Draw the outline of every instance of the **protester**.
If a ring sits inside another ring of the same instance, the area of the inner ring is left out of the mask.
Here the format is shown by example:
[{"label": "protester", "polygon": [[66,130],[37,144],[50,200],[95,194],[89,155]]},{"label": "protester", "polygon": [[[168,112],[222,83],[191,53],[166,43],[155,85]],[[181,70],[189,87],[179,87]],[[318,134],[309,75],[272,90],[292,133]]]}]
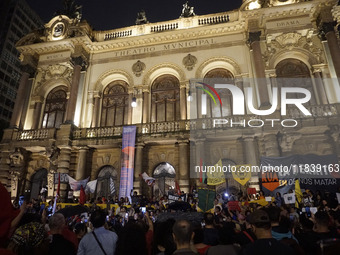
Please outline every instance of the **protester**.
[{"label": "protester", "polygon": [[214,223],[215,225],[214,219],[214,215],[211,213],[205,213],[204,216],[204,224],[205,222],[204,231],[204,239],[203,243],[207,245],[217,245],[219,242],[219,237],[218,230],[215,228]]},{"label": "protester", "polygon": [[[277,194],[274,203],[267,203],[264,199],[251,201],[246,195],[241,192],[230,197],[223,196],[223,202],[218,194],[207,213],[195,212],[199,202],[195,194],[181,194],[184,200],[179,203],[187,208],[184,213],[182,209],[168,205],[173,203],[174,193],[169,201],[167,196],[149,198],[133,193],[134,201],[129,205],[125,196],[119,201],[117,196],[102,197],[87,200],[93,204],[84,206],[85,214],[68,215],[66,219],[58,214],[58,210],[66,206],[62,204],[57,204],[57,213],[51,218],[53,201],[45,204],[41,199],[31,199],[28,204],[23,203],[21,211],[14,209],[18,208],[19,200],[14,201],[15,208],[11,205],[10,198],[7,191],[3,193],[7,198],[6,212],[0,211],[0,220],[0,227],[5,226],[4,246],[10,254],[49,254],[44,246],[50,249],[51,253],[56,252],[71,254],[121,254],[170,255],[174,253],[191,254],[195,252],[199,254],[238,254],[241,249],[241,254],[284,254],[289,251],[297,255],[303,254],[308,255],[319,254],[321,245],[328,252],[336,250],[334,254],[338,254],[340,243],[337,239],[340,233],[340,208],[334,194],[317,192],[313,194],[309,189],[303,194],[308,201],[301,199],[300,203],[290,204],[279,203],[281,195]],[[183,237],[182,232],[191,233],[189,227],[182,222],[182,229],[176,234],[173,230],[175,221],[179,222],[183,219],[189,220],[191,229],[194,229],[193,240],[191,237],[184,242],[179,242]],[[51,233],[51,243],[47,242],[46,234],[42,242],[35,242],[40,238],[35,231],[41,227],[29,228],[30,224],[42,227],[46,221],[46,214],[50,219],[51,231],[47,224],[41,233]],[[268,213],[254,219],[252,211],[258,214],[259,209]],[[103,249],[102,251],[92,232],[96,234]],[[23,230],[23,228],[31,229],[27,236]],[[229,200],[237,206],[231,207]],[[22,232],[27,238],[19,237]],[[100,203],[96,207],[95,201]],[[0,248],[1,255],[4,250]],[[98,206],[106,209],[101,210]]]},{"label": "protester", "polygon": [[176,251],[172,254],[188,255],[198,254],[192,250],[191,244],[192,239],[193,240],[194,235],[191,224],[189,221],[185,220],[177,220],[173,227],[173,238],[176,245]]},{"label": "protester", "polygon": [[294,252],[290,247],[283,244],[278,241],[272,237],[270,217],[268,215],[265,211],[260,209],[261,210],[256,210],[251,214],[249,215],[247,219],[252,226],[254,232],[257,238],[254,242],[247,245],[242,249],[242,254],[247,255],[274,255],[272,254],[279,255],[290,255],[294,253]]},{"label": "protester", "polygon": [[65,219],[63,215],[59,213],[55,213],[49,220],[49,223],[50,233],[52,236],[52,240],[49,246],[48,254],[51,255],[61,255],[59,254],[68,255],[72,255],[76,254],[76,251],[74,245],[70,241],[63,237],[62,233],[65,226]]},{"label": "protester", "polygon": [[106,214],[102,209],[98,209],[91,214],[90,220],[93,225],[94,229],[91,233],[86,234],[82,239],[79,245],[78,251],[77,255],[85,255],[104,254],[111,255],[115,254],[116,245],[118,238],[117,234],[104,228],[105,223],[106,219]]}]

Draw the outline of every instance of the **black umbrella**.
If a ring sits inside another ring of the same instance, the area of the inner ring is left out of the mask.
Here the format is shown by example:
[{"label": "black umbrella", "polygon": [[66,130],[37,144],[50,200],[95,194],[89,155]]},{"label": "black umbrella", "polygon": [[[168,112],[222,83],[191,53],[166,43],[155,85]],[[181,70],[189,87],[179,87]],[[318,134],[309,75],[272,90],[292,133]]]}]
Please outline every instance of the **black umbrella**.
[{"label": "black umbrella", "polygon": [[66,217],[70,217],[76,215],[78,215],[82,213],[90,211],[89,210],[89,208],[85,206],[81,205],[75,205],[77,206],[72,206],[66,207],[56,212],[62,214]]},{"label": "black umbrella", "polygon": [[178,211],[187,211],[191,209],[191,205],[187,202],[181,201],[176,201],[171,203],[170,202],[168,209]]}]

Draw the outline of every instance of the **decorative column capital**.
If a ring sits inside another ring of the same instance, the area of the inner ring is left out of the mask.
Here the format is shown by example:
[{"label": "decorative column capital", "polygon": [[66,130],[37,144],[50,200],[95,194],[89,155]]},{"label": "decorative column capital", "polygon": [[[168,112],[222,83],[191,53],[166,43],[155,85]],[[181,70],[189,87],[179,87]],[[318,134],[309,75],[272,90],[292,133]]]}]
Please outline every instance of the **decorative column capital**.
[{"label": "decorative column capital", "polygon": [[321,38],[324,42],[326,39],[326,37],[327,33],[336,31],[334,29],[336,25],[336,24],[335,20],[334,22],[326,22],[320,23],[318,27],[319,32],[318,36],[319,34],[320,40]]},{"label": "decorative column capital", "polygon": [[276,78],[277,77],[276,72],[276,70],[274,69],[268,69],[270,70],[265,70],[266,77],[267,76],[270,78]]},{"label": "decorative column capital", "polygon": [[189,140],[187,139],[180,139],[182,140],[178,140],[178,144],[181,145],[188,145],[189,144]]},{"label": "decorative column capital", "polygon": [[86,70],[88,65],[87,61],[81,56],[77,56],[79,57],[73,57],[71,58],[71,62],[74,66],[78,66],[76,65],[80,66],[82,71]]},{"label": "decorative column capital", "polygon": [[96,98],[101,98],[101,93],[98,91],[93,91],[93,97]]},{"label": "decorative column capital", "polygon": [[138,144],[137,142],[135,146],[136,148],[137,149],[143,149],[145,147],[145,143],[143,142],[138,142]]},{"label": "decorative column capital", "polygon": [[180,84],[180,89],[184,89],[182,88],[186,89],[188,87],[189,81],[185,80],[187,81],[181,81]]},{"label": "decorative column capital", "polygon": [[248,39],[247,41],[250,46],[253,42],[260,41],[261,31],[257,31],[255,32],[249,32],[248,35]]},{"label": "decorative column capital", "polygon": [[30,77],[32,78],[34,76],[36,69],[34,68],[30,65],[28,64],[24,64],[26,65],[22,65],[21,68],[21,69],[23,73],[27,73],[29,76]]}]

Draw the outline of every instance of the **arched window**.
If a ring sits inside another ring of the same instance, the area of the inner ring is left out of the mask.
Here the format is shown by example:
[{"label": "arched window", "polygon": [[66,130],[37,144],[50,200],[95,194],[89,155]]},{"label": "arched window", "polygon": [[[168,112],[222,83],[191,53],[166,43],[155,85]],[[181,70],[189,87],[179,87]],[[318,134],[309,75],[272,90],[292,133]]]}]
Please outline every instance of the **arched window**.
[{"label": "arched window", "polygon": [[121,126],[127,124],[128,118],[128,106],[129,96],[127,90],[127,83],[123,81],[116,81],[112,83],[105,88],[103,94],[102,108],[101,121],[101,126]]},{"label": "arched window", "polygon": [[97,181],[96,192],[96,197],[103,197],[103,196],[107,198],[110,196],[112,197],[118,193],[119,188],[117,180],[117,172],[114,168],[114,167],[107,165],[109,166],[104,166],[100,171],[98,175]]},{"label": "arched window", "polygon": [[169,75],[162,75],[155,80],[152,86],[152,107],[151,122],[157,122],[174,121],[180,119],[180,94],[179,81],[176,77]]},{"label": "arched window", "polygon": [[[301,61],[297,59],[285,59],[278,63],[275,69],[276,69],[277,80],[278,88],[283,87],[301,87],[306,89],[311,92],[311,100],[306,105],[312,105],[316,104],[315,96],[313,88],[313,85],[311,77],[311,73],[307,65]],[[299,93],[297,94],[288,94],[288,98],[300,98],[306,95]]]},{"label": "arched window", "polygon": [[[232,112],[232,99],[231,92],[226,89],[216,89],[216,91],[220,97],[223,105],[220,104],[215,95],[212,95],[215,97],[217,104],[215,104],[212,100],[208,100],[207,113],[206,117],[210,118],[211,117],[218,117],[231,116]],[[234,84],[234,78],[231,72],[225,69],[217,68],[210,71],[206,74],[204,78],[204,82],[211,86],[214,86],[214,84]],[[200,93],[199,91],[196,92]]]},{"label": "arched window", "polygon": [[155,167],[153,174],[153,176],[156,180],[154,188],[154,196],[158,197],[160,196],[167,195],[169,190],[174,189],[176,184],[175,183],[175,179],[176,173],[174,167],[170,164],[166,162],[162,162]]},{"label": "arched window", "polygon": [[46,99],[43,119],[42,128],[59,128],[62,123],[64,122],[64,118],[66,110],[67,101],[66,88],[61,86],[54,89],[49,93]]}]

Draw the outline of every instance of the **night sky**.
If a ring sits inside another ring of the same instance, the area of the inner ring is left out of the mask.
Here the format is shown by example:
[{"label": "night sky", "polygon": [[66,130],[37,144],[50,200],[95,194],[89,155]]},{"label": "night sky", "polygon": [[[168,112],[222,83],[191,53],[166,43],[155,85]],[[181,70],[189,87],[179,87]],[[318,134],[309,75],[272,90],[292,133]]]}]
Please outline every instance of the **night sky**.
[{"label": "night sky", "polygon": [[[179,18],[181,13],[182,7],[186,0],[171,0],[167,1],[153,0],[119,0],[76,0],[76,3],[83,6],[83,13],[82,20],[86,19],[95,30],[106,30],[130,26],[135,24],[137,14],[140,10],[144,9],[149,22],[156,22],[170,20]],[[194,12],[198,15],[203,15],[227,11],[237,9],[241,6],[242,0],[193,0],[189,1],[189,6],[194,6]],[[33,10],[35,10],[46,24],[53,16],[55,12],[63,8],[63,0],[26,0]]]}]

